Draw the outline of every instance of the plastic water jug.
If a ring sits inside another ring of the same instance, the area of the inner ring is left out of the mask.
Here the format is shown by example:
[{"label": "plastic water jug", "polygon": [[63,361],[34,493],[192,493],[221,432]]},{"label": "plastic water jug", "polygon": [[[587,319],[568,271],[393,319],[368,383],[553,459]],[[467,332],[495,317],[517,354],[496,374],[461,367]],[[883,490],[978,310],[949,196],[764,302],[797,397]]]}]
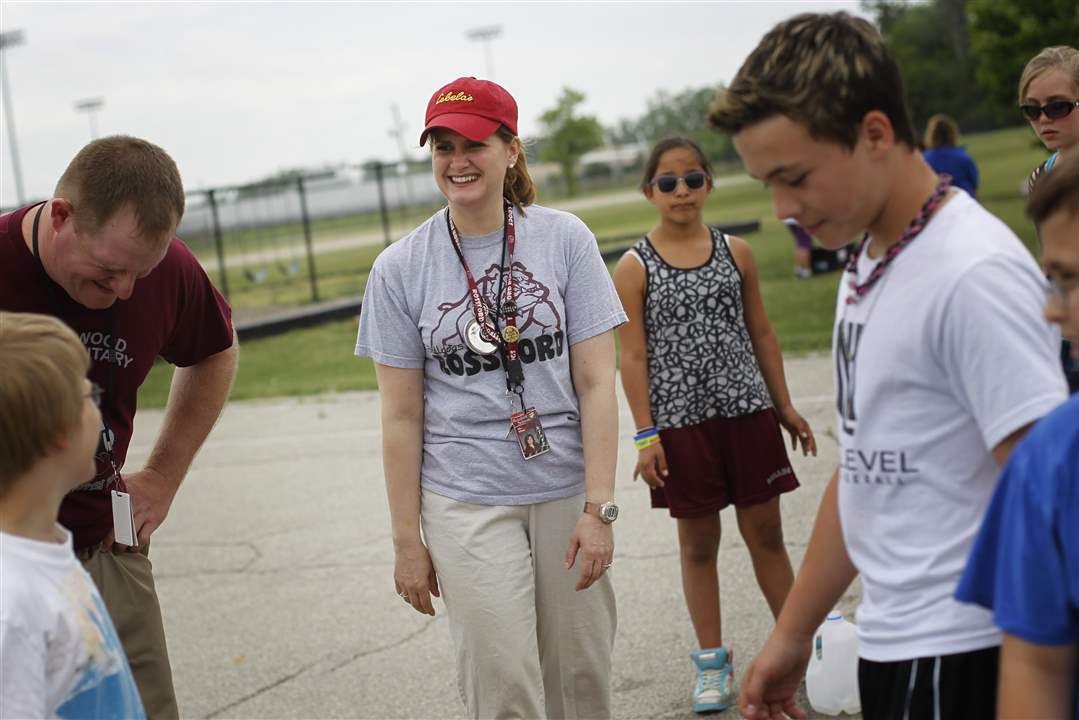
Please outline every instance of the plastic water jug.
[{"label": "plastic water jug", "polygon": [[806,675],[806,685],[809,704],[819,713],[835,716],[843,712],[854,714],[861,711],[857,677],[858,659],[858,646],[856,626],[845,620],[840,612],[833,610],[814,635],[811,656]]}]

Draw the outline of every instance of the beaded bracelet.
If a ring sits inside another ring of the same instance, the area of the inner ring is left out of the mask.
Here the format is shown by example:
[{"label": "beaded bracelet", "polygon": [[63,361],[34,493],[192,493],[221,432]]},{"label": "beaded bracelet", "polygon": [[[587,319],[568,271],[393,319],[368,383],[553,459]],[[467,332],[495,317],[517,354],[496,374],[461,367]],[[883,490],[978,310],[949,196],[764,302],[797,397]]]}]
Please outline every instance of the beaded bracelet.
[{"label": "beaded bracelet", "polygon": [[653,425],[639,430],[634,436],[635,443],[638,449],[645,449],[649,447],[660,443],[660,438],[657,430]]}]

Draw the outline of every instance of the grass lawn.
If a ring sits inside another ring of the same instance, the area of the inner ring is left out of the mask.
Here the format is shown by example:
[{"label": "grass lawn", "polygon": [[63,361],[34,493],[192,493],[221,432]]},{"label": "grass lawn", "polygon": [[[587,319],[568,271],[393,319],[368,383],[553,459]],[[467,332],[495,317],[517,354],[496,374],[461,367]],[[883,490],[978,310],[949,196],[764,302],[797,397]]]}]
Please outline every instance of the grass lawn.
[{"label": "grass lawn", "polygon": [[[704,213],[707,222],[761,219],[761,232],[749,235],[759,267],[764,301],[785,353],[827,350],[830,341],[835,295],[841,272],[795,281],[792,274],[792,236],[774,216],[770,198],[758,182],[720,189],[712,195]],[[240,368],[232,399],[243,399],[376,388],[372,361],[354,356],[356,320],[337,321],[271,338],[248,341],[242,346]],[[1025,127],[967,136],[963,139],[982,173],[979,199],[995,214],[1004,220],[1032,248],[1035,242],[1033,228],[1023,215],[1025,202],[1019,191],[1033,167],[1043,160],[1046,154]],[[643,200],[600,207],[577,213],[599,238],[646,231],[656,222],[654,208]],[[323,297],[360,293],[375,247],[318,256],[320,268],[335,268],[332,278],[319,279]],[[172,368],[158,362],[141,390],[140,403],[143,407],[164,405]]]}]

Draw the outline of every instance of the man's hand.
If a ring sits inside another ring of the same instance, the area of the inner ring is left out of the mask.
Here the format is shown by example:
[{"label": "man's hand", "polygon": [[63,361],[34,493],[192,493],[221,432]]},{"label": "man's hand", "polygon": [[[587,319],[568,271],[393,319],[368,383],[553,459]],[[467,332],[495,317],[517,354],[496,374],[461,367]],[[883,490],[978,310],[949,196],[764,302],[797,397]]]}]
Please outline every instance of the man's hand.
[{"label": "man's hand", "polygon": [[568,571],[573,565],[580,551],[580,566],[581,574],[575,588],[578,591],[586,589],[598,580],[612,563],[614,544],[612,527],[593,515],[583,512],[571,536],[565,559],[565,567]]},{"label": "man's hand", "polygon": [[[151,467],[146,467],[139,471],[123,477],[124,482],[131,497],[133,522],[139,545],[144,546],[148,543],[153,532],[164,522],[178,489],[178,484],[172,482],[159,472]],[[111,531],[102,544],[102,551],[109,551],[115,540]],[[131,546],[125,546],[115,543],[130,552],[138,552],[139,548]]]},{"label": "man's hand", "polygon": [[795,720],[805,720],[807,716],[795,703],[794,698],[806,671],[811,652],[811,639],[784,635],[775,629],[762,649],[746,670],[742,681],[739,703],[742,718],[746,720],[785,720],[789,717]]}]

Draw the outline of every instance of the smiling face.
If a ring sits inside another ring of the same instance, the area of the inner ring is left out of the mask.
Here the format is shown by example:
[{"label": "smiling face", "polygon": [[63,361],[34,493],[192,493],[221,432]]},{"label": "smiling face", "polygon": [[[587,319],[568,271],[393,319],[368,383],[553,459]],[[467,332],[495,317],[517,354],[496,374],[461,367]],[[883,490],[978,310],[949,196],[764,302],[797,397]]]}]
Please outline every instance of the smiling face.
[{"label": "smiling face", "polygon": [[782,115],[775,115],[747,127],[733,136],[734,144],[750,176],[763,181],[771,193],[776,216],[781,219],[792,218],[823,245],[831,249],[838,249],[870,226],[885,205],[886,195],[867,148],[864,136],[860,136],[854,148],[849,149],[835,142],[815,140],[804,126]]},{"label": "smiling face", "polygon": [[[1074,101],[1079,100],[1079,89],[1061,69],[1050,69],[1031,79],[1023,99],[1023,104],[1035,104],[1041,106],[1055,100]],[[1065,152],[1079,144],[1079,108],[1074,108],[1067,116],[1054,120],[1042,113],[1037,120],[1029,122],[1032,128],[1047,148],[1052,151],[1060,150]]]},{"label": "smiling face", "polygon": [[702,209],[712,188],[711,177],[707,178],[703,186],[696,189],[690,189],[684,180],[678,180],[673,191],[667,193],[661,192],[655,183],[655,179],[662,176],[682,178],[693,172],[708,174],[697,152],[690,147],[680,146],[666,151],[660,156],[651,183],[643,187],[644,196],[657,208],[664,220],[681,224],[690,223],[699,223]]},{"label": "smiling face", "polygon": [[53,201],[51,209],[51,222],[55,233],[48,251],[44,251],[48,273],[75,301],[89,309],[106,309],[118,299],[125,300],[131,296],[135,282],[149,274],[163,259],[175,229],[164,238],[151,241],[143,239],[133,210],[128,206],[115,213],[94,231],[77,229],[70,204],[61,198]]},{"label": "smiling face", "polygon": [[[1075,342],[1079,343],[1079,213],[1072,212],[1065,208],[1052,213],[1039,225],[1039,232],[1043,245],[1042,264],[1055,290],[1050,293],[1045,310],[1046,319],[1059,325],[1063,336]],[[1079,344],[1072,346],[1072,354],[1079,360]]]},{"label": "smiling face", "polygon": [[453,208],[459,210],[483,210],[495,203],[501,204],[507,169],[516,162],[519,151],[516,142],[508,143],[496,133],[481,141],[474,141],[445,128],[437,128],[431,131],[432,155],[432,171],[438,187]]}]

